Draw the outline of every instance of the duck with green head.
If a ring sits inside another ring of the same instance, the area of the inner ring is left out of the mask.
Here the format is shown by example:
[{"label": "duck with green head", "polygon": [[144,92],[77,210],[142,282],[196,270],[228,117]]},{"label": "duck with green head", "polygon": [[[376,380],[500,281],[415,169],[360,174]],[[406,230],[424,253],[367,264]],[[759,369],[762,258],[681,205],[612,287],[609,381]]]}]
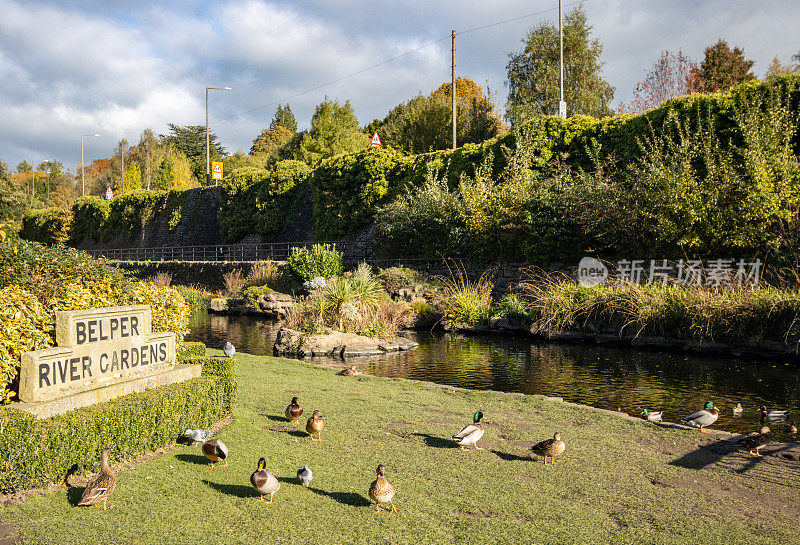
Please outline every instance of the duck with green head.
[{"label": "duck with green head", "polygon": [[261,457],[258,462],[257,470],[251,474],[251,484],[260,495],[259,501],[264,502],[264,495],[269,494],[271,499],[266,504],[272,504],[274,495],[280,488],[281,484],[271,470],[266,469],[266,463],[265,458]]},{"label": "duck with green head", "polygon": [[786,410],[767,410],[766,406],[764,405],[759,407],[760,414],[762,419],[769,420],[786,420],[788,417],[790,411]]},{"label": "duck with green head", "polygon": [[465,426],[456,434],[452,438],[459,446],[461,450],[468,450],[466,447],[473,445],[476,450],[483,450],[483,448],[477,446],[477,441],[483,436],[485,431],[483,425],[480,421],[483,417],[483,413],[480,411],[476,411],[473,416],[473,423]]},{"label": "duck with green head", "polygon": [[709,432],[704,428],[716,422],[719,416],[719,414],[713,403],[709,401],[705,405],[703,409],[683,418],[681,421],[693,427],[698,427],[700,432],[705,433]]},{"label": "duck with green head", "polygon": [[652,422],[662,422],[663,411],[648,411],[648,409],[644,409],[640,414],[645,420]]}]

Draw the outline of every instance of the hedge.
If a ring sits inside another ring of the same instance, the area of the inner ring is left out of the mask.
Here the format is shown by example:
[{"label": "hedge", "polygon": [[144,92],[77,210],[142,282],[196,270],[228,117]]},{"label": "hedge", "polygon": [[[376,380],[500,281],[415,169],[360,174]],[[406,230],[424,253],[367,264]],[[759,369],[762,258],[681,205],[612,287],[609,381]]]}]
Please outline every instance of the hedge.
[{"label": "hedge", "polygon": [[77,199],[72,207],[73,222],[70,234],[70,242],[76,244],[80,243],[87,237],[92,240],[106,242],[108,239],[108,234],[105,228],[107,224],[111,211],[111,206],[109,200],[96,196],[85,196]]},{"label": "hedge", "polygon": [[221,186],[220,208],[218,214],[221,231],[230,242],[235,242],[250,234],[258,234],[265,238],[269,238],[292,224],[299,202],[306,190],[311,168],[303,162],[292,160],[285,160],[277,163],[269,170],[252,167],[244,167],[236,170],[226,177]]},{"label": "hedge", "polygon": [[111,448],[116,459],[127,459],[173,444],[185,429],[207,428],[231,411],[236,385],[232,361],[219,358],[196,361],[203,366],[203,376],[185,382],[159,387],[140,393],[127,395],[101,404],[79,409],[43,420],[36,420],[33,416],[9,407],[0,407],[0,461],[0,493],[12,493],[19,490],[43,486],[53,482],[63,482],[69,473],[76,471],[97,470],[99,465],[98,453],[104,447]]},{"label": "hedge", "polygon": [[24,212],[22,220],[22,227],[19,233],[19,237],[26,240],[38,242],[45,244],[51,244],[64,243],[69,239],[69,235],[72,218],[72,214],[68,211],[55,208],[46,208],[42,209],[29,209]]},{"label": "hedge", "polygon": [[211,375],[219,378],[222,384],[222,389],[225,396],[225,406],[227,410],[231,410],[235,404],[237,387],[235,369],[234,359],[223,356],[191,356],[183,359],[181,363],[194,364],[199,364],[203,366],[203,375]]}]

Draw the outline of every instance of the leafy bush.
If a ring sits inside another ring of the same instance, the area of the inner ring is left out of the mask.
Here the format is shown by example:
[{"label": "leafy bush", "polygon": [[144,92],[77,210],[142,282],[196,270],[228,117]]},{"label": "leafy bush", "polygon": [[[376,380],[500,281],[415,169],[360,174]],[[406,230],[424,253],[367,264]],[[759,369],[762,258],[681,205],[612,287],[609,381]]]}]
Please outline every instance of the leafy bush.
[{"label": "leafy bush", "polygon": [[97,454],[102,447],[110,447],[118,459],[126,459],[170,445],[186,428],[209,427],[232,409],[236,386],[232,362],[219,362],[217,358],[198,361],[204,365],[202,377],[184,382],[151,389],[141,393],[127,395],[101,404],[79,409],[44,420],[36,420],[31,415],[6,407],[0,407],[0,459],[5,460],[0,470],[0,493],[12,493],[18,490],[42,486],[52,482],[63,482],[71,467],[79,471],[89,468],[97,470]]},{"label": "leafy bush", "polygon": [[267,239],[288,226],[294,221],[294,212],[307,187],[306,182],[311,172],[311,168],[301,161],[285,160],[277,163],[268,170],[251,167],[239,168],[226,177],[221,186],[221,200],[218,215],[221,230],[228,240],[237,241],[250,234],[258,234]]},{"label": "leafy bush", "polygon": [[252,286],[245,288],[243,294],[249,305],[253,307],[257,307],[258,301],[260,297],[269,293],[273,293],[275,291],[267,285],[261,285],[259,286]]},{"label": "leafy bush", "polygon": [[204,356],[186,357],[182,363],[193,364],[199,364],[203,366],[202,375],[216,377],[221,386],[224,394],[223,400],[223,406],[226,412],[230,412],[235,404],[237,385],[234,359],[223,356]]},{"label": "leafy bush", "polygon": [[70,242],[74,244],[78,244],[88,237],[90,240],[107,242],[105,227],[111,212],[111,206],[108,200],[104,198],[96,196],[85,196],[77,199],[72,207],[73,222],[70,232]]},{"label": "leafy bush", "polygon": [[55,208],[46,208],[44,209],[27,209],[23,215],[22,222],[22,227],[19,233],[19,237],[26,240],[38,242],[45,244],[56,244],[66,242],[69,238],[69,233],[72,217],[70,212]]},{"label": "leafy bush", "polygon": [[334,245],[324,244],[314,244],[310,248],[304,247],[293,247],[290,255],[287,260],[287,264],[294,275],[303,281],[309,281],[318,276],[329,278],[341,275],[343,271],[343,265],[342,254],[334,249]]},{"label": "leafy bush", "polygon": [[170,230],[174,230],[180,222],[186,207],[186,197],[185,192],[176,190],[168,191],[155,191],[137,190],[115,198],[110,201],[110,212],[105,225],[100,227],[100,234],[102,239],[108,240],[122,233],[126,233],[128,238],[132,239],[138,236],[145,225],[157,215],[162,214],[167,215],[167,222]]},{"label": "leafy bush", "polygon": [[401,266],[379,270],[378,277],[382,283],[384,288],[388,293],[393,294],[397,293],[401,288],[421,282],[421,277],[420,273],[413,269]]},{"label": "leafy bush", "polygon": [[185,359],[197,356],[206,356],[206,347],[204,343],[200,342],[184,342],[177,356],[178,361],[182,363]]},{"label": "leafy bush", "polygon": [[529,321],[526,302],[521,298],[514,294],[506,294],[497,302],[496,309],[500,315],[512,320],[525,322]]},{"label": "leafy bush", "polygon": [[182,295],[187,303],[194,309],[209,309],[211,296],[198,286],[197,285],[183,286],[178,285],[173,288]]}]

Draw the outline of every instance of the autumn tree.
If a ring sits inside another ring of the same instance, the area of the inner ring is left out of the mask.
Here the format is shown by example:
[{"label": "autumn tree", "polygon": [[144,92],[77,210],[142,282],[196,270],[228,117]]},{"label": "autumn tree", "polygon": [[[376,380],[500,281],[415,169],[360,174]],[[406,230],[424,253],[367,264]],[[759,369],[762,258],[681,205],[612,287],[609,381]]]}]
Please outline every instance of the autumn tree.
[{"label": "autumn tree", "polygon": [[[513,125],[532,115],[555,115],[559,113],[560,83],[559,31],[556,26],[548,22],[543,22],[531,29],[522,41],[524,47],[518,52],[510,53],[506,67],[509,92],[506,110],[506,117]],[[564,18],[564,97],[569,115],[581,114],[597,117],[612,115],[610,106],[615,90],[601,75],[604,63],[600,60],[603,48],[599,40],[591,37],[592,26],[588,24],[587,17],[581,6],[577,6]]]},{"label": "autumn tree", "polygon": [[751,71],[755,61],[745,59],[743,49],[736,47],[732,50],[726,41],[720,38],[715,44],[705,48],[704,58],[699,67],[693,70],[693,74],[699,82],[702,92],[726,91],[735,85],[739,83],[755,79],[755,75]]},{"label": "autumn tree", "polygon": [[792,56],[792,60],[796,61],[795,64],[789,64],[783,65],[779,60],[777,56],[775,57],[765,73],[765,77],[798,74],[800,74],[800,51],[798,53]]},{"label": "autumn tree", "polygon": [[694,76],[695,63],[680,51],[676,54],[664,50],[659,58],[645,76],[643,80],[636,84],[631,101],[627,104],[620,104],[620,110],[626,113],[639,114],[651,109],[659,107],[666,101],[672,98],[689,94],[699,91],[699,84]]}]

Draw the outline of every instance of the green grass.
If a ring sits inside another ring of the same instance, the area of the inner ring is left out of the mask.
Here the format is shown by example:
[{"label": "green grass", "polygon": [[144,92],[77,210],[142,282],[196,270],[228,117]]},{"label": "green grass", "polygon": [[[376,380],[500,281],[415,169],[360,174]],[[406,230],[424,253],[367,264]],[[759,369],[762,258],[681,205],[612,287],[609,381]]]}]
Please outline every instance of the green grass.
[{"label": "green grass", "polygon": [[[0,523],[12,523],[26,543],[170,544],[175,543],[239,544],[416,543],[798,543],[797,469],[766,458],[755,460],[741,453],[718,455],[697,446],[721,440],[692,431],[672,430],[534,396],[450,390],[401,379],[336,376],[331,369],[283,359],[236,354],[240,386],[233,422],[218,434],[230,448],[230,467],[209,468],[198,447],[181,447],[129,469],[121,469],[109,512],[73,506],[83,489],[70,487],[0,510]],[[308,416],[314,408],[321,410],[327,421],[322,443],[311,443],[305,433],[283,431],[283,410],[293,395],[297,395]],[[374,513],[366,492],[379,462],[385,464],[388,478],[396,486],[398,514]],[[482,444],[486,451],[461,453],[448,438],[470,420],[476,408],[484,411],[487,431]],[[259,503],[248,479],[261,455],[283,483],[272,506]],[[530,443],[551,437],[558,430],[568,445],[555,468],[528,457]],[[309,490],[295,480],[295,471],[306,463],[315,473]]]}]

